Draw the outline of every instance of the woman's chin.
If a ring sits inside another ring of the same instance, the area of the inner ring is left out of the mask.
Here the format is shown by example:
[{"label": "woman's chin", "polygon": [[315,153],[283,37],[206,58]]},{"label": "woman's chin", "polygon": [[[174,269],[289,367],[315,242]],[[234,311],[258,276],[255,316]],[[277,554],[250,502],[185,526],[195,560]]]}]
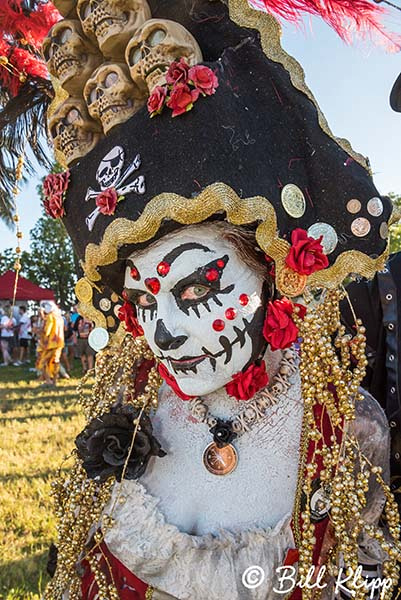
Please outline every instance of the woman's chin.
[{"label": "woman's chin", "polygon": [[229,382],[230,378],[226,378],[208,377],[203,378],[199,376],[193,375],[194,376],[176,377],[177,383],[181,391],[185,394],[191,396],[203,396],[214,392],[221,388]]}]

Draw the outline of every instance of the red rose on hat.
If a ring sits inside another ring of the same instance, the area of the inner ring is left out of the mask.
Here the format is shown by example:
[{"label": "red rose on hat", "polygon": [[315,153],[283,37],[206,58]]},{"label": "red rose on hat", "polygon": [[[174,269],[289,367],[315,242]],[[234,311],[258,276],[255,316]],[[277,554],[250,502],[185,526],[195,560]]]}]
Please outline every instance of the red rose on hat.
[{"label": "red rose on hat", "polygon": [[166,99],[167,93],[167,86],[156,86],[152,92],[148,100],[147,105],[148,110],[152,117],[156,115],[161,113],[163,107]]},{"label": "red rose on hat", "polygon": [[179,82],[186,83],[188,79],[188,73],[190,68],[183,56],[179,61],[172,62],[166,74],[166,82],[171,85],[175,84]]},{"label": "red rose on hat", "polygon": [[[294,308],[294,304],[286,298],[269,302],[265,321],[263,329],[263,334],[273,351],[290,347],[298,339],[298,329],[292,318]],[[303,319],[307,310],[303,305],[295,304],[298,308],[298,315]]]},{"label": "red rose on hat", "polygon": [[107,189],[99,193],[96,198],[96,205],[101,213],[105,215],[113,215],[115,211],[116,206],[119,199],[115,188],[107,188]]},{"label": "red rose on hat", "polygon": [[308,236],[307,232],[303,229],[297,228],[292,233],[291,239],[292,245],[286,258],[285,262],[288,267],[300,274],[309,275],[319,270],[326,268],[329,264],[328,257],[324,254],[321,242],[322,236],[317,239]]},{"label": "red rose on hat", "polygon": [[204,95],[210,95],[214,94],[218,85],[218,80],[214,72],[209,68],[203,65],[197,65],[190,68],[189,73],[189,79],[193,84],[197,90]]},{"label": "red rose on hat", "polygon": [[197,100],[199,96],[199,92],[196,90],[191,90],[188,85],[181,83],[177,83],[173,88],[171,92],[169,100],[167,102],[167,106],[173,110],[172,116],[174,117],[189,111],[193,108],[193,103]]},{"label": "red rose on hat", "polygon": [[254,396],[258,391],[266,386],[269,380],[264,361],[259,364],[253,364],[248,367],[245,372],[240,372],[234,375],[232,381],[226,384],[225,388],[228,394],[234,397],[238,400],[248,400]]},{"label": "red rose on hat", "polygon": [[138,321],[136,315],[134,308],[129,302],[125,302],[118,312],[118,316],[119,320],[124,322],[127,331],[134,337],[142,336],[144,334],[143,330]]}]

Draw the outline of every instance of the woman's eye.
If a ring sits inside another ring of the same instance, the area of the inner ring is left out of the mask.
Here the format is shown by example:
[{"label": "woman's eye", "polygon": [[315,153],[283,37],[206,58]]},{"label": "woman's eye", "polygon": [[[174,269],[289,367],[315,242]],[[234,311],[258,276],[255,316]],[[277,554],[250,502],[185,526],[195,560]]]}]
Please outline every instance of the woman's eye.
[{"label": "woman's eye", "polygon": [[201,285],[192,285],[194,286],[190,286],[183,291],[181,295],[181,299],[184,300],[195,300],[204,297],[209,291],[209,287]]},{"label": "woman's eye", "polygon": [[153,295],[152,295],[148,293],[144,293],[136,298],[135,303],[139,306],[144,308],[149,307],[155,304],[156,300]]}]

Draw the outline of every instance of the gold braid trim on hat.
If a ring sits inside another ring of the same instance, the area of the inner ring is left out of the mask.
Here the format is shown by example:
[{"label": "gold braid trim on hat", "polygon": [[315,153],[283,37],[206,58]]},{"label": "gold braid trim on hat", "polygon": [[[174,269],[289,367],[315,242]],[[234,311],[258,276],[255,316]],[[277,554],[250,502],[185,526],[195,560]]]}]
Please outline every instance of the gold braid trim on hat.
[{"label": "gold braid trim on hat", "polygon": [[[227,222],[236,225],[242,225],[259,222],[256,231],[256,239],[261,249],[276,262],[277,283],[285,269],[285,261],[290,245],[287,241],[278,237],[276,214],[272,204],[266,198],[259,196],[241,199],[232,188],[223,183],[215,183],[210,185],[197,196],[189,199],[173,193],[162,193],[150,200],[140,217],[135,222],[122,218],[114,220],[106,229],[101,244],[87,244],[84,268],[87,280],[99,281],[101,277],[97,271],[98,267],[112,264],[118,260],[118,248],[125,244],[137,244],[150,240],[155,236],[164,220],[169,219],[184,225],[190,225],[199,223],[218,213],[225,213]],[[335,288],[351,273],[355,273],[368,278],[373,277],[376,271],[383,268],[387,255],[387,250],[376,259],[356,250],[348,250],[338,256],[334,264],[328,268],[313,274],[307,278],[307,285],[316,288]],[[293,296],[298,294],[290,294],[284,287],[279,285],[282,292]]]},{"label": "gold braid trim on hat", "polygon": [[358,163],[368,171],[372,175],[368,160],[362,155],[354,151],[349,141],[345,139],[336,137],[332,132],[324,115],[321,110],[313,94],[306,84],[304,71],[300,64],[281,47],[280,39],[281,35],[281,27],[277,20],[269,13],[258,11],[250,7],[246,0],[228,0],[229,12],[230,17],[237,25],[258,30],[260,32],[262,48],[265,55],[271,60],[282,65],[288,71],[293,86],[305,94],[314,105],[317,111],[319,124],[322,130],[331,138]]}]

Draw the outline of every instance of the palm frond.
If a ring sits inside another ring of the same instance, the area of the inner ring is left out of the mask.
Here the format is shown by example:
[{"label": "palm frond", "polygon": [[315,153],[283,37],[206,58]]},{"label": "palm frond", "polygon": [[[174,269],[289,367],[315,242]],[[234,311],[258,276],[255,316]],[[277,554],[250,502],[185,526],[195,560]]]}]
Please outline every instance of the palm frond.
[{"label": "palm frond", "polygon": [[12,224],[11,217],[14,210],[12,192],[15,185],[15,170],[19,156],[24,152],[25,158],[25,176],[33,174],[33,165],[25,151],[30,147],[33,155],[39,164],[49,168],[52,163],[49,149],[43,140],[46,140],[46,112],[54,93],[50,81],[40,78],[28,80],[21,88],[18,94],[13,98],[7,98],[6,94],[0,95],[0,103],[4,100],[4,107],[0,112],[0,218],[8,224]]}]

